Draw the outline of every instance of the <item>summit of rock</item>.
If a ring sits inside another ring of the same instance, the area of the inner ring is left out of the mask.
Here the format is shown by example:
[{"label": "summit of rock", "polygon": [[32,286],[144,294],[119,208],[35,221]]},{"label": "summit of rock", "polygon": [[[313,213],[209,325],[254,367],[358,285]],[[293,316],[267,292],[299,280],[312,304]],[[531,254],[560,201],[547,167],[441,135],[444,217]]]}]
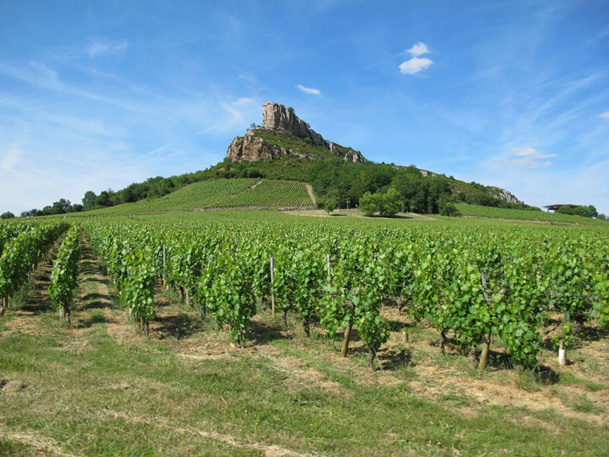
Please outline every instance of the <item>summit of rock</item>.
[{"label": "summit of rock", "polygon": [[296,116],[293,108],[287,108],[280,104],[269,101],[263,105],[262,116],[263,124],[249,130],[244,137],[236,137],[229,146],[227,156],[233,161],[249,161],[268,160],[286,155],[290,155],[313,160],[334,156],[342,158],[346,161],[360,163],[367,162],[360,152],[336,144],[325,140],[321,135],[313,130],[308,123]]},{"label": "summit of rock", "polygon": [[262,117],[263,121],[262,128],[278,132],[286,132],[300,138],[304,139],[309,138],[313,144],[328,148],[328,143],[324,140],[322,136],[310,128],[310,125],[295,115],[293,108],[286,108],[285,106],[272,102],[268,102],[263,105]]}]

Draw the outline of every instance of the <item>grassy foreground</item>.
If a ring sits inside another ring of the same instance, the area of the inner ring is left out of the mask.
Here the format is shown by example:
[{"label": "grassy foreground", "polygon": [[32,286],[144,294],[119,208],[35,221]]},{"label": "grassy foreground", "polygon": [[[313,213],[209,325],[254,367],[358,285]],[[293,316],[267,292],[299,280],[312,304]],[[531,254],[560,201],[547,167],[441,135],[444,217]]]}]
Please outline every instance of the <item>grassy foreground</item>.
[{"label": "grassy foreground", "polygon": [[[572,353],[580,368],[560,373],[561,381],[550,385],[539,384],[531,375],[494,367],[481,378],[467,366],[466,359],[455,354],[440,355],[434,344],[435,335],[427,328],[412,328],[410,342],[401,344],[399,332],[392,336],[392,345],[382,354],[385,370],[373,372],[366,368],[366,354],[355,346],[349,359],[339,359],[332,343],[318,336],[307,340],[297,322],[290,321],[287,329],[279,322],[272,322],[265,311],[253,321],[246,349],[233,348],[225,334],[202,320],[196,311],[179,303],[177,295],[159,291],[158,308],[150,341],[143,338],[114,299],[112,287],[100,272],[93,254],[86,250],[82,263],[82,287],[72,316],[74,327],[62,326],[49,308],[45,290],[48,283],[48,260],[10,315],[0,319],[0,437],[0,455],[123,456],[143,455],[280,456],[320,455],[337,456],[495,456],[605,455],[609,430],[605,405],[609,385],[590,379],[607,379],[607,343],[602,341],[593,352]],[[530,400],[506,402],[504,397],[520,397]],[[540,409],[533,404],[550,399]]]}]

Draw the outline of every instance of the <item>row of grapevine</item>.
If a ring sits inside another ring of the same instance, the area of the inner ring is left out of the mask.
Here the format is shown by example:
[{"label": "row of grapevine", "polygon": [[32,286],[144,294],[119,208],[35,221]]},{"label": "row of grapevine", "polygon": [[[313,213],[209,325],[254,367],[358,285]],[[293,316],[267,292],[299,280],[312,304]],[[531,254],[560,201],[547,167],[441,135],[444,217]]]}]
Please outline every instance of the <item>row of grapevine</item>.
[{"label": "row of grapevine", "polygon": [[70,305],[74,295],[78,288],[78,274],[79,270],[78,265],[80,254],[79,244],[80,230],[77,226],[73,226],[68,232],[64,239],[56,257],[51,278],[51,282],[48,289],[52,304],[59,312],[60,317],[65,318],[66,322],[70,324]]},{"label": "row of grapevine", "polygon": [[[155,314],[153,303],[153,291],[156,279],[153,263],[153,253],[148,239],[139,239],[136,232],[129,230],[129,226],[87,225],[86,231],[109,273],[113,278],[122,298],[128,307],[132,316],[138,320],[143,331],[148,336],[149,323]],[[130,233],[135,236],[125,236]]]},{"label": "row of grapevine", "polygon": [[4,249],[5,244],[14,238],[19,234],[27,230],[30,226],[30,224],[24,223],[12,223],[8,224],[3,222],[0,226],[0,257]]},{"label": "row of grapevine", "polygon": [[68,225],[64,223],[58,224],[48,224],[32,225],[4,244],[4,248],[0,260],[0,315],[4,315],[9,305],[10,297],[14,295],[27,279],[29,273],[33,271],[38,263],[60,235],[67,229]]},{"label": "row of grapevine", "polygon": [[257,312],[257,303],[272,302],[286,316],[290,311],[300,314],[307,333],[312,322],[317,321],[331,336],[342,330],[344,337],[343,354],[347,352],[351,331],[355,328],[370,351],[371,362],[378,349],[389,338],[389,325],[382,315],[382,307],[395,302],[415,320],[426,320],[440,332],[442,342],[450,331],[455,342],[465,349],[481,348],[480,367],[484,368],[493,339],[500,339],[514,360],[532,366],[541,347],[541,329],[555,312],[563,313],[566,339],[571,323],[594,319],[606,326],[609,315],[609,274],[606,231],[579,231],[561,228],[496,228],[483,231],[478,227],[436,228],[411,226],[405,229],[340,227],[334,226],[230,223],[177,223],[92,223],[86,228],[121,290],[130,281],[135,281],[138,291],[148,291],[130,299],[134,308],[136,300],[145,300],[145,311],[138,311],[138,317],[152,318],[151,291],[156,278],[163,278],[167,284],[183,290],[186,297],[194,300],[221,325],[227,325],[234,339],[243,343],[249,319]]}]

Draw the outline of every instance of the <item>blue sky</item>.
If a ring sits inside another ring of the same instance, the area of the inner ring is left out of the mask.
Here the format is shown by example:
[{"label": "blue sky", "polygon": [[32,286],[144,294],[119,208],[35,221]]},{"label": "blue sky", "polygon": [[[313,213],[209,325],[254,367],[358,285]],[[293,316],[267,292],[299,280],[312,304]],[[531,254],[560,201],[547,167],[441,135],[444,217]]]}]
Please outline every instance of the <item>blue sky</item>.
[{"label": "blue sky", "polygon": [[0,4],[0,211],[22,211],[45,206],[63,197],[79,203],[86,190],[118,189],[153,176],[167,176],[204,169],[222,160],[233,137],[242,134],[252,122],[260,123],[262,104],[270,100],[295,108],[296,113],[327,139],[357,149],[373,161],[415,166],[465,180],[504,187],[529,204],[539,205],[568,202],[593,205],[609,215],[609,4],[605,1],[343,1],[339,0],[295,1],[61,1],[3,0]]}]

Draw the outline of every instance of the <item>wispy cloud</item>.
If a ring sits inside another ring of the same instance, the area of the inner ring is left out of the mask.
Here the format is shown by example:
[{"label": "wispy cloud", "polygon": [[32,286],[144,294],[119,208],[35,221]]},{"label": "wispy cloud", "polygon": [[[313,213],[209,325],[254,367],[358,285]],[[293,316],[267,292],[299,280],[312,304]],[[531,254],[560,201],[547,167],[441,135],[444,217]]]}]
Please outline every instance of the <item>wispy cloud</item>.
[{"label": "wispy cloud", "polygon": [[419,57],[419,56],[430,53],[430,52],[426,44],[422,42],[418,42],[405,52],[409,53],[413,57],[403,62],[399,66],[400,72],[403,74],[407,74],[411,75],[416,74],[428,68],[433,64],[432,60],[426,57]]},{"label": "wispy cloud", "polygon": [[609,119],[609,110],[605,111],[601,114],[598,116],[604,119]]},{"label": "wispy cloud", "polygon": [[176,143],[176,141],[173,141],[165,145],[155,149],[145,154],[145,156],[150,156],[158,153],[170,147]]},{"label": "wispy cloud", "polygon": [[246,122],[246,116],[249,116],[254,113],[260,111],[259,105],[261,104],[252,98],[248,98],[244,97],[230,103],[221,103],[222,108],[230,114],[230,118],[226,121],[220,122],[199,131],[194,136],[198,136],[209,132],[228,127],[232,130],[238,125]]},{"label": "wispy cloud", "polygon": [[87,47],[86,50],[90,58],[91,57],[114,55],[122,56],[126,53],[128,46],[128,40],[110,40],[103,38],[94,39]]},{"label": "wispy cloud", "polygon": [[507,160],[503,161],[503,164],[515,168],[537,169],[546,168],[552,165],[552,162],[546,159],[554,158],[558,156],[554,154],[543,153],[530,146],[526,146],[526,147],[512,148]]},{"label": "wispy cloud", "polygon": [[318,89],[306,87],[302,85],[299,84],[295,87],[297,88],[301,91],[306,94],[313,95],[320,95],[321,93],[322,92]]},{"label": "wispy cloud", "polygon": [[12,145],[5,152],[0,159],[0,171],[4,171],[8,172],[12,171],[15,166],[20,160],[22,152],[18,146]]},{"label": "wispy cloud", "polygon": [[110,97],[106,95],[83,89],[76,85],[72,85],[62,82],[58,76],[57,72],[42,64],[35,62],[31,62],[28,68],[24,68],[5,64],[0,61],[0,73],[12,78],[23,82],[31,86],[58,92],[77,96],[83,98],[108,104],[135,111],[141,110],[139,106],[126,104],[124,100]]}]

